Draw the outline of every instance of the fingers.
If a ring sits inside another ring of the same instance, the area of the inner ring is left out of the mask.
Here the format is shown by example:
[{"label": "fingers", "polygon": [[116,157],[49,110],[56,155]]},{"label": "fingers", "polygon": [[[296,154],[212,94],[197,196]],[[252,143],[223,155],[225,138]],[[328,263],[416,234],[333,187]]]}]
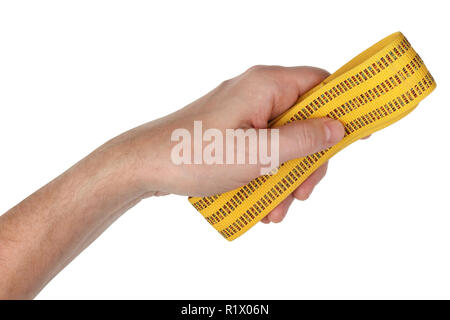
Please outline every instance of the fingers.
[{"label": "fingers", "polygon": [[[270,158],[262,160],[261,155],[258,164],[246,167],[246,171],[252,177],[260,175],[267,172],[276,167],[280,164],[290,160],[300,158],[320,151],[330,147],[342,139],[345,133],[344,128],[339,121],[326,118],[318,118],[294,122],[277,128],[279,130],[278,145],[274,145],[273,130],[267,137],[270,141],[271,154]],[[278,157],[273,155],[278,151]],[[269,159],[269,164],[266,163]]]},{"label": "fingers", "polygon": [[295,199],[302,200],[307,200],[313,191],[314,187],[321,181],[326,174],[328,166],[328,162],[327,162],[321,166],[308,177],[292,194]]},{"label": "fingers", "polygon": [[304,66],[293,67],[267,66],[260,65],[252,67],[243,74],[252,83],[265,84],[266,89],[271,91],[273,98],[273,104],[270,116],[271,120],[288,109],[297,101],[300,96],[324,80],[330,74],[326,71],[319,68]]},{"label": "fingers", "polygon": [[317,85],[330,75],[328,71],[318,68],[305,66],[295,67],[280,67],[272,66],[273,70],[272,75],[276,80],[278,85],[277,88],[277,93],[275,96],[272,116],[275,117],[279,115],[288,109],[297,101],[300,96]]},{"label": "fingers", "polygon": [[294,199],[302,200],[306,200],[310,195],[317,184],[322,180],[325,175],[327,171],[328,166],[328,162],[327,162],[321,166],[310,176],[290,195],[284,200],[273,210],[266,216],[260,221],[263,223],[268,224],[272,222],[277,223],[281,222],[285,217],[291,204]]},{"label": "fingers", "polygon": [[290,195],[285,199],[267,215],[260,221],[267,224],[271,222],[276,223],[278,223],[282,221],[285,217],[291,204],[294,199],[295,198],[291,195]]},{"label": "fingers", "polygon": [[300,158],[320,151],[332,146],[341,140],[345,133],[344,128],[339,121],[326,118],[319,119],[312,119],[301,121],[297,121],[278,128],[279,130],[279,154],[280,162],[282,163],[292,159]]},{"label": "fingers", "polygon": [[267,224],[271,222],[268,216],[265,216],[261,221],[262,223]]}]

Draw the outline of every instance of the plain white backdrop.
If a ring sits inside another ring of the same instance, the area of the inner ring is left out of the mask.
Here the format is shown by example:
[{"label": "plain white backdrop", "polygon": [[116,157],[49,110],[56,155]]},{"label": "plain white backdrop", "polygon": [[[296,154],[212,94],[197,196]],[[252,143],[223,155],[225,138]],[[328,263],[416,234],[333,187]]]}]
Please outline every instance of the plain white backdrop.
[{"label": "plain white backdrop", "polygon": [[209,91],[225,79],[235,76],[254,64],[301,65],[319,66],[333,72],[354,56],[390,33],[401,31],[406,35],[437,81],[437,89],[406,118],[363,141],[356,142],[333,158],[327,175],[307,202],[295,202],[282,224],[258,225],[236,241],[229,243],[220,236],[183,197],[175,196],[148,199],[126,213],[54,279],[39,295],[39,299],[118,298],[158,299],[173,298],[201,299],[430,298],[450,298],[450,280],[449,129],[449,46],[447,36],[450,26],[446,1],[379,1],[375,3],[360,1],[0,1],[0,213],[4,212],[69,167],[105,141],[125,130],[175,111]]}]

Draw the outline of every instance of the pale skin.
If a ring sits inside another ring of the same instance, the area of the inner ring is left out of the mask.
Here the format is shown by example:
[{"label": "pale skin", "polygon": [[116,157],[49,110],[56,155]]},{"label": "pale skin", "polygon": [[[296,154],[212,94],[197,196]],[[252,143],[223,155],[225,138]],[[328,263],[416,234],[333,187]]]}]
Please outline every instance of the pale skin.
[{"label": "pale skin", "polygon": [[[255,66],[236,77],[226,81],[204,96],[176,112],[128,131],[107,142],[55,179],[12,208],[0,217],[0,298],[13,299],[33,298],[56,275],[123,213],[145,198],[168,194],[203,196],[221,193],[238,187],[260,175],[261,165],[174,165],[170,158],[170,152],[175,143],[170,139],[172,131],[178,128],[192,129],[194,120],[201,120],[204,127],[224,130],[228,128],[266,128],[269,121],[291,107],[301,95],[322,81],[329,74],[322,69],[306,67]],[[279,128],[280,162],[305,156],[332,146],[344,137],[344,129],[339,121],[328,119],[313,119],[293,123]],[[326,163],[317,170],[285,200],[262,220],[263,223],[277,223],[283,220],[293,199],[306,200],[327,171]]]}]

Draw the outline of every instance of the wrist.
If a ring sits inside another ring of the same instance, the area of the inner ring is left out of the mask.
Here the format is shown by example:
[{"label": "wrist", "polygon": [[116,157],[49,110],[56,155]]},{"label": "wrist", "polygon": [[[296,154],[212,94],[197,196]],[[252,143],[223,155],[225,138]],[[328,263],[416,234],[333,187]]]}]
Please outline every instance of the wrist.
[{"label": "wrist", "polygon": [[161,139],[161,133],[150,128],[141,131],[142,126],[124,133],[108,142],[91,154],[93,162],[97,162],[102,167],[103,175],[108,176],[111,182],[111,187],[122,197],[131,201],[138,200],[154,195],[158,195],[162,193],[164,186],[163,182],[167,177],[166,162],[163,158],[166,152],[163,149],[163,143],[155,139]]},{"label": "wrist", "polygon": [[138,162],[126,143],[117,143],[112,140],[93,152],[74,167],[79,167],[79,174],[89,176],[87,180],[92,185],[87,189],[97,190],[98,194],[104,199],[119,206],[139,199],[145,191],[142,186],[138,174]]}]

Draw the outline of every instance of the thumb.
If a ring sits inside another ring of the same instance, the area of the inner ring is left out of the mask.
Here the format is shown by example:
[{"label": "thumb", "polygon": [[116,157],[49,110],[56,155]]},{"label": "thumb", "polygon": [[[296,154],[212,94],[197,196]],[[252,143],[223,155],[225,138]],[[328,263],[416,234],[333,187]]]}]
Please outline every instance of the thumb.
[{"label": "thumb", "polygon": [[318,118],[314,119],[311,119],[293,122],[284,126],[278,127],[279,131],[279,154],[281,163],[294,159],[306,156],[320,151],[330,147],[337,143],[344,137],[345,131],[343,125],[337,120],[326,118]]}]

